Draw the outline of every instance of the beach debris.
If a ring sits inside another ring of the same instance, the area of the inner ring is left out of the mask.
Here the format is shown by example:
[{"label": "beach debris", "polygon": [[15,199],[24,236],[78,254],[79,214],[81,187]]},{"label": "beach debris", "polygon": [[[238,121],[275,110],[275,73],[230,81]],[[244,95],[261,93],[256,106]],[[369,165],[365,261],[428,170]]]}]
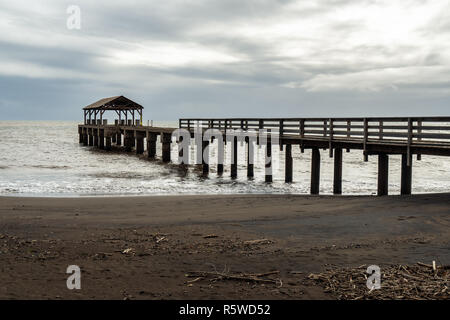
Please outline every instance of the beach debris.
[{"label": "beach debris", "polygon": [[206,235],[202,238],[207,239],[214,238],[218,238],[218,236],[214,234],[208,234],[210,235]]},{"label": "beach debris", "polygon": [[244,244],[251,245],[265,244],[269,244],[273,243],[273,241],[268,239],[257,239],[253,240],[250,240],[244,241]]},{"label": "beach debris", "polygon": [[425,300],[446,299],[450,299],[450,266],[437,266],[436,263],[430,265],[419,262],[414,265],[397,265],[383,266],[381,269],[381,290],[370,290],[366,287],[368,274],[366,272],[366,266],[362,266],[355,268],[330,268],[326,271],[321,273],[311,273],[307,278],[311,281],[322,286],[325,292],[334,294],[338,299],[347,300],[357,300],[378,299],[382,300],[393,299]]},{"label": "beach debris", "polygon": [[165,236],[159,237],[156,236],[156,243],[160,243],[162,241],[166,239],[166,237]]},{"label": "beach debris", "polygon": [[113,255],[112,253],[100,252],[99,252],[95,254],[93,258],[97,260],[103,260]]},{"label": "beach debris", "polygon": [[254,274],[238,273],[231,273],[225,270],[223,272],[213,271],[193,271],[189,272],[184,276],[189,277],[195,277],[194,281],[189,281],[186,283],[191,283],[199,281],[203,279],[208,279],[212,282],[223,280],[229,280],[240,281],[261,283],[272,284],[278,285],[278,287],[282,287],[282,280],[278,278],[275,279],[268,276],[279,274],[279,271],[274,271],[263,273]]},{"label": "beach debris", "polygon": [[128,248],[124,250],[121,252],[124,254],[129,254],[134,252],[134,249],[132,248]]},{"label": "beach debris", "polygon": [[[191,284],[203,279],[203,277],[197,277],[197,278],[193,280],[187,281],[188,284]],[[188,276],[187,274],[186,276]]]},{"label": "beach debris", "polygon": [[291,271],[288,273],[293,274],[303,274],[303,272],[301,271]]}]

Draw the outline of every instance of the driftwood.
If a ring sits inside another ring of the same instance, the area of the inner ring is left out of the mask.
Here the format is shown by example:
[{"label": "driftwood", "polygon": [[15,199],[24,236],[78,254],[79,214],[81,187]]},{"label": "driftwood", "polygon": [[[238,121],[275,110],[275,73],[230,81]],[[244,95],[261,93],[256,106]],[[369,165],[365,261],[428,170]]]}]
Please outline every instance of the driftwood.
[{"label": "driftwood", "polygon": [[366,285],[367,279],[370,275],[366,273],[366,266],[362,266],[357,268],[334,268],[322,273],[314,274],[310,274],[308,278],[311,281],[324,287],[324,291],[334,294],[339,299],[351,299],[355,300],[366,299],[407,299],[411,300],[438,299],[450,299],[450,272],[448,266],[437,266],[433,271],[433,266],[419,262],[415,265],[399,265],[385,266],[381,267],[381,289],[377,290],[369,290]]},{"label": "driftwood", "polygon": [[202,238],[207,239],[214,238],[218,238],[218,236],[214,234],[209,234],[211,235],[206,235]]},{"label": "driftwood", "polygon": [[255,239],[257,240],[252,240],[244,241],[244,244],[250,245],[263,244],[269,244],[273,242],[274,241],[272,241],[268,239]]},{"label": "driftwood", "polygon": [[191,271],[186,274],[187,277],[195,277],[196,279],[187,282],[190,283],[196,282],[202,279],[208,278],[212,278],[211,281],[224,280],[232,280],[239,281],[252,282],[272,284],[278,284],[280,288],[282,284],[281,279],[277,279],[267,278],[267,276],[279,274],[279,271],[273,271],[264,273],[252,274],[248,274],[242,273],[232,274],[228,272],[221,272],[215,271],[211,272],[207,271]]}]

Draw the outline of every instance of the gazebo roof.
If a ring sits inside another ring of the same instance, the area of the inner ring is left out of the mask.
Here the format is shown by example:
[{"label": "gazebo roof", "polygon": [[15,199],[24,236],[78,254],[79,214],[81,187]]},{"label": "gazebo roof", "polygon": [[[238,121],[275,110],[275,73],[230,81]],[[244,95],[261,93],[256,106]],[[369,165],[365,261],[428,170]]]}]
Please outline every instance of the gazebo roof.
[{"label": "gazebo roof", "polygon": [[123,96],[113,96],[115,97],[104,98],[83,108],[83,110],[142,110],[143,106]]}]

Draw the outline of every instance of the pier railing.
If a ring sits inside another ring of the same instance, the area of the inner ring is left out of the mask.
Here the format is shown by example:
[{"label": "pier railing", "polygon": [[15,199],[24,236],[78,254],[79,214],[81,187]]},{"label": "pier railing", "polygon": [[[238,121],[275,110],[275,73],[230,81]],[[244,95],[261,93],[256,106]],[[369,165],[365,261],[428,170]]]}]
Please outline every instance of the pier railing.
[{"label": "pier railing", "polygon": [[208,119],[204,118],[190,119],[185,118],[179,120],[179,127],[191,130],[197,127],[204,128],[215,128],[225,132],[229,129],[257,130],[262,129],[268,129],[277,130],[282,137],[294,136],[301,138],[324,139],[336,140],[340,139],[367,142],[372,141],[398,143],[411,145],[421,143],[441,145],[450,145],[450,117],[419,117],[403,118],[396,118],[220,118]]}]

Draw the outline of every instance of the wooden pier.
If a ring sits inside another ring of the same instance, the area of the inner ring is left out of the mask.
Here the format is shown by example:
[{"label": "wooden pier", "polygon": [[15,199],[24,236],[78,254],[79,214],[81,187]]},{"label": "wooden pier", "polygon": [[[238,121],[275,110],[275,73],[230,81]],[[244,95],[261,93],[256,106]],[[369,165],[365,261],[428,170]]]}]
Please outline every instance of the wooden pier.
[{"label": "wooden pier", "polygon": [[[334,157],[334,173],[333,194],[342,194],[342,177],[343,151],[361,150],[365,162],[369,156],[378,156],[378,196],[388,195],[389,175],[389,155],[401,155],[401,195],[411,195],[413,158],[420,160],[422,155],[450,156],[450,117],[398,117],[394,118],[244,118],[210,119],[179,119],[179,128],[187,130],[193,136],[196,129],[203,133],[210,129],[216,129],[226,136],[227,130],[240,130],[244,132],[258,132],[262,130],[271,130],[279,133],[279,148],[285,152],[285,180],[287,184],[293,181],[293,168],[292,149],[296,144],[303,153],[305,149],[312,149],[310,194],[318,194],[320,189],[321,150],[327,150],[329,157]],[[142,111],[143,107],[122,96],[103,99],[85,108],[85,117],[84,124],[79,125],[80,144],[110,150],[113,144],[123,146],[124,150],[130,152],[134,150],[137,154],[142,154],[146,151],[148,158],[156,158],[156,145],[158,135],[162,146],[162,162],[171,162],[171,152],[172,134],[177,128],[165,128],[142,125]],[[237,177],[237,139],[234,139],[232,145],[232,162],[230,172],[232,178]],[[109,124],[100,117],[108,110],[115,111],[118,116],[114,124]],[[270,158],[273,145],[269,138],[266,145],[266,156]],[[253,177],[254,165],[248,160],[247,177]],[[253,144],[247,139],[247,160],[252,154]],[[202,158],[203,174],[209,174],[209,164]],[[265,182],[272,183],[272,173],[266,170]],[[218,162],[217,174],[223,174],[223,161]],[[209,145],[209,141],[203,141],[201,147],[202,152]],[[135,110],[141,118],[137,120],[133,117]],[[219,150],[219,155],[223,154],[223,150]],[[223,149],[223,142],[218,146]],[[270,161],[265,165],[270,167]],[[132,119],[128,119],[129,112]]]}]

